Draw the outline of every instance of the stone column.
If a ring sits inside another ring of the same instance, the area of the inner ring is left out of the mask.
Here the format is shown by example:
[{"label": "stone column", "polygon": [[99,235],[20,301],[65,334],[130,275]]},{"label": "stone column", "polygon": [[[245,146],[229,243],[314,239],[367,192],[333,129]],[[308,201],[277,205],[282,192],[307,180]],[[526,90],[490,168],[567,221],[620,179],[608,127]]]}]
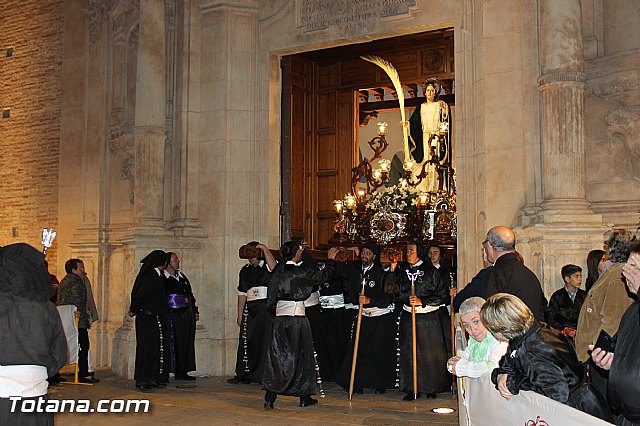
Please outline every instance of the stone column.
[{"label": "stone column", "polygon": [[539,0],[540,20],[539,37],[541,74],[538,80],[541,97],[541,118],[542,198],[541,209],[534,222],[516,231],[518,239],[517,248],[524,256],[527,266],[534,271],[541,282],[547,297],[563,285],[560,275],[561,266],[570,263],[586,266],[586,255],[591,249],[602,248],[602,216],[591,212],[586,195],[584,107],[585,101],[585,83],[580,0]]},{"label": "stone column", "polygon": [[542,215],[545,223],[568,222],[576,222],[576,215],[590,215],[589,204],[585,197],[584,106],[585,77],[583,70],[583,51],[580,0],[540,0],[540,55],[541,75],[538,79],[542,102],[542,133],[543,191]]},{"label": "stone column", "polygon": [[138,53],[137,66],[135,120],[134,134],[135,142],[135,177],[134,224],[138,227],[157,227],[162,224],[164,191],[163,186],[164,175],[165,123],[165,88],[166,84],[165,67],[165,27],[164,2],[153,0],[140,0]]}]

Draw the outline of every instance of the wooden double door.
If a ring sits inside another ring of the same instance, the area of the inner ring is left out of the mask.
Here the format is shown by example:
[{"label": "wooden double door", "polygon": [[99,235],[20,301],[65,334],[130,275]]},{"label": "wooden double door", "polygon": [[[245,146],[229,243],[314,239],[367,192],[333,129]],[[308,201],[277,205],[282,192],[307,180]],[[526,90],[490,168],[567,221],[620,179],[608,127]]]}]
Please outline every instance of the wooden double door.
[{"label": "wooden double door", "polygon": [[306,240],[311,248],[325,248],[333,233],[334,214],[332,200],[340,198],[350,191],[352,170],[359,162],[359,107],[363,101],[362,92],[370,88],[392,85],[382,69],[361,59],[360,55],[377,55],[391,62],[398,70],[402,82],[408,86],[421,84],[426,77],[435,77],[452,82],[453,78],[453,29],[435,31],[283,57],[281,63],[282,70],[281,191],[282,242],[295,238]]}]

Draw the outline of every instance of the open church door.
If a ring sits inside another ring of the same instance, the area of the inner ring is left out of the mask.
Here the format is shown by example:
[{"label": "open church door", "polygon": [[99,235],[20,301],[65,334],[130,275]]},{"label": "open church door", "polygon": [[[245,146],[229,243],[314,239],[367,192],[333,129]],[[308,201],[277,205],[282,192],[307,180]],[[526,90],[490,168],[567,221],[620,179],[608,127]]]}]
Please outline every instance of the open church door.
[{"label": "open church door", "polygon": [[355,166],[357,153],[355,116],[357,93],[351,88],[339,87],[339,67],[336,63],[325,65],[290,56],[282,59],[282,212],[282,222],[281,237],[283,241],[293,238],[305,238],[311,248],[324,248],[333,234],[334,215],[331,202],[350,191],[351,169]]}]

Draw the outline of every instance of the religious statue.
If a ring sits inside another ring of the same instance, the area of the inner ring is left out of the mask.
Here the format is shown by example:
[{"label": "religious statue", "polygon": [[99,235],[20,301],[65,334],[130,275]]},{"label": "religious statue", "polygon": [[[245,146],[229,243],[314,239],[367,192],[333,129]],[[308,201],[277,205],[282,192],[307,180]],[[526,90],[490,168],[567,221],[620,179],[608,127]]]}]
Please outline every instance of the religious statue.
[{"label": "religious statue", "polygon": [[[439,100],[441,85],[436,79],[430,78],[425,81],[423,86],[425,97],[425,102],[417,106],[409,121],[410,133],[409,139],[410,153],[416,164],[413,169],[414,175],[419,175],[424,167],[426,176],[417,189],[429,192],[436,192],[440,190],[447,190],[448,180],[446,173],[441,175],[441,169],[445,173],[444,165],[450,162],[449,123],[449,106],[443,101]],[[439,187],[441,180],[443,186]]]}]

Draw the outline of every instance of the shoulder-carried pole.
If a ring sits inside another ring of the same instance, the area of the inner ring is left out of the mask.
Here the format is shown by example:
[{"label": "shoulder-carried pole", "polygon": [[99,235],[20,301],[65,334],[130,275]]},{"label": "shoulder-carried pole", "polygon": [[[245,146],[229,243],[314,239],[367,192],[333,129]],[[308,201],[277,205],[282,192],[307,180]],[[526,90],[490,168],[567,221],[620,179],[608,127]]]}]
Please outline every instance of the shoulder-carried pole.
[{"label": "shoulder-carried pole", "polygon": [[[411,302],[412,328],[412,347],[413,369],[413,387],[414,399],[417,399],[418,390],[418,383],[417,364],[417,350],[416,327],[416,318],[415,305]],[[411,296],[415,296],[415,283],[412,279],[411,288]]]},{"label": "shoulder-carried pole", "polygon": [[[349,399],[352,399],[354,383],[356,367],[359,342],[361,324],[363,308],[363,305],[360,301],[359,305],[359,309],[357,319],[356,331],[353,351],[351,371],[350,377],[349,392]],[[363,276],[363,283],[360,295],[364,296],[365,279]]]}]

